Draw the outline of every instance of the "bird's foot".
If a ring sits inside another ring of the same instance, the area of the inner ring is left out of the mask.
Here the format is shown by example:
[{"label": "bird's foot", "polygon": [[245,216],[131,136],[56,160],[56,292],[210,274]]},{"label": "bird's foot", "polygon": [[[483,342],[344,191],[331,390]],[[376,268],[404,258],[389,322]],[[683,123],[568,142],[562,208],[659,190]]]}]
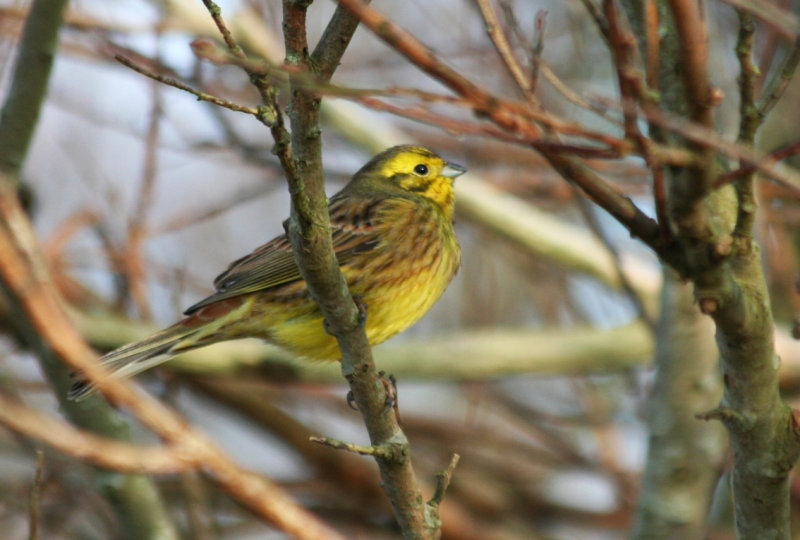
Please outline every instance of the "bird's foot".
[{"label": "bird's foot", "polygon": [[387,414],[390,410],[394,409],[394,410],[399,422],[399,414],[398,399],[397,384],[395,376],[392,373],[387,375],[383,370],[378,373],[381,382],[384,387],[386,395],[385,402],[385,406],[383,414]]},{"label": "bird's foot", "polygon": [[[378,373],[380,380],[384,387],[386,395],[383,414],[388,414],[393,408],[399,423],[400,420],[398,402],[398,396],[396,378],[391,374],[387,375],[383,370]],[[347,392],[346,400],[349,407],[354,410],[358,410],[352,390]]]},{"label": "bird's foot", "polygon": [[363,328],[365,326],[367,319],[367,305],[363,300],[363,296],[359,294],[356,294],[352,296],[354,303],[357,308],[358,312],[358,325]]}]

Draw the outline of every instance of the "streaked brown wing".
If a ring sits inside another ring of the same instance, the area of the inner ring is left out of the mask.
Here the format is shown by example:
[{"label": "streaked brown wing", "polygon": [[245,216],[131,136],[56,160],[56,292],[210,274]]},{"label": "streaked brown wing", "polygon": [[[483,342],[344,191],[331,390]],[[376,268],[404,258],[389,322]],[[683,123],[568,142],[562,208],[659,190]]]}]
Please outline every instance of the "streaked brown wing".
[{"label": "streaked brown wing", "polygon": [[[205,299],[189,307],[184,313],[188,315],[209,304],[237,296],[284,285],[301,279],[288,238],[284,235],[280,235],[247,255],[231,263],[226,271],[219,275],[214,282],[217,292]],[[355,255],[364,253],[373,249],[377,246],[379,239],[374,225],[384,200],[362,200],[336,195],[330,201],[329,208],[331,216],[333,247],[340,266],[349,262]]]}]

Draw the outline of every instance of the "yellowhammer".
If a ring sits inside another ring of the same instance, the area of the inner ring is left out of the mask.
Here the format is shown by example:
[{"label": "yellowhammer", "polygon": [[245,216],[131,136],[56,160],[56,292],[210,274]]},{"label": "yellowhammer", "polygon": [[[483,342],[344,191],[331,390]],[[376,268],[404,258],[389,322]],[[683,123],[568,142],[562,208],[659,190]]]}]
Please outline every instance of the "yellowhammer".
[{"label": "yellowhammer", "polygon": [[[453,179],[466,171],[463,167],[447,162],[428,149],[420,146],[404,145],[391,148],[377,155],[358,171],[344,188],[329,200],[333,244],[339,265],[351,292],[366,309],[366,333],[371,344],[378,344],[406,329],[422,317],[440,297],[459,267],[460,250],[453,228],[452,217],[454,201]],[[221,341],[249,337],[261,338],[280,346],[298,356],[319,360],[338,360],[341,356],[335,338],[326,332],[323,315],[310,295],[296,265],[289,240],[282,234],[231,265],[215,281],[216,293],[188,308],[183,320],[151,336],[108,353],[102,360],[116,375],[129,376],[159,364],[182,352]],[[90,394],[92,388],[78,381],[70,393],[74,399]]]}]

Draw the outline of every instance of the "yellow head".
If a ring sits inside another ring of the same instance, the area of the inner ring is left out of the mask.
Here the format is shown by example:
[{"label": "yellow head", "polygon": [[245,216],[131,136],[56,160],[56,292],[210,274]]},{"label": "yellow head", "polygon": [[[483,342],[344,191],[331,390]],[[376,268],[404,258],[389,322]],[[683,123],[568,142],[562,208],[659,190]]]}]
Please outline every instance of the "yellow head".
[{"label": "yellow head", "polygon": [[391,148],[377,155],[358,171],[354,177],[350,188],[357,191],[364,189],[383,191],[401,191],[411,195],[424,197],[436,203],[448,215],[453,211],[453,179],[464,173],[466,169],[456,164],[447,162],[427,148],[413,145],[399,145]]}]

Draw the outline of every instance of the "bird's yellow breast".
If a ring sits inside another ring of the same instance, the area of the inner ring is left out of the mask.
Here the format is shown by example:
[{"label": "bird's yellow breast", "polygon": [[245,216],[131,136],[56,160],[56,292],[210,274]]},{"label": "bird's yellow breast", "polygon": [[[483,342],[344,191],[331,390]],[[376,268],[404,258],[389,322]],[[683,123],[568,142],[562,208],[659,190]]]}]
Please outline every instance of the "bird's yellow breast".
[{"label": "bird's yellow breast", "polygon": [[[395,205],[390,205],[379,221],[381,244],[341,268],[351,292],[366,308],[365,330],[370,344],[376,345],[404,330],[420,319],[440,297],[456,272],[460,263],[460,250],[450,221],[433,204],[411,209],[407,205],[419,206],[419,201],[400,201]],[[283,310],[255,301],[253,309],[261,313],[252,313],[251,320],[260,320],[261,328],[271,328],[270,334],[264,337],[298,355],[318,360],[340,360],[340,353],[336,339],[325,331],[322,314],[311,298],[308,302],[298,305],[287,302]],[[298,294],[306,288],[301,281],[297,286]]]}]

